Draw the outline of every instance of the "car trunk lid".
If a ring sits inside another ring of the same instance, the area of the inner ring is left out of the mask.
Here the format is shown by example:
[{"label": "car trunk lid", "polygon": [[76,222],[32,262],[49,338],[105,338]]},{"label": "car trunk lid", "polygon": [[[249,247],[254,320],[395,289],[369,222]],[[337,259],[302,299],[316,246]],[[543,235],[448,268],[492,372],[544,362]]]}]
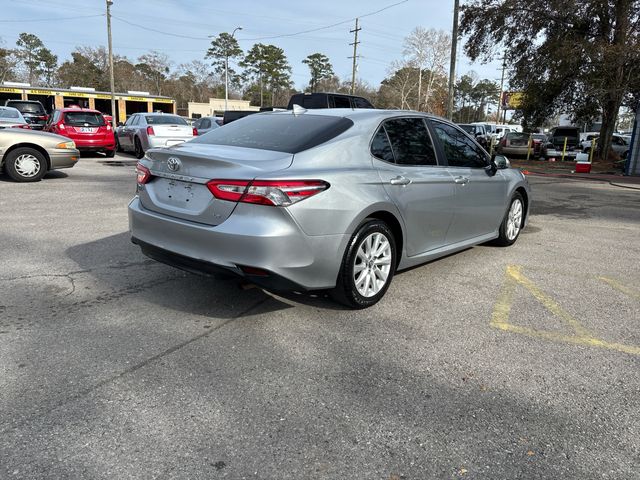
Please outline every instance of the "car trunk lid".
[{"label": "car trunk lid", "polygon": [[288,153],[235,147],[188,143],[165,149],[151,150],[142,162],[150,171],[153,178],[138,191],[142,206],[148,210],[178,218],[213,226],[220,224],[231,215],[238,202],[216,199],[206,185],[211,179],[227,179],[250,180],[267,173],[271,173],[288,168],[292,163],[293,155]]}]

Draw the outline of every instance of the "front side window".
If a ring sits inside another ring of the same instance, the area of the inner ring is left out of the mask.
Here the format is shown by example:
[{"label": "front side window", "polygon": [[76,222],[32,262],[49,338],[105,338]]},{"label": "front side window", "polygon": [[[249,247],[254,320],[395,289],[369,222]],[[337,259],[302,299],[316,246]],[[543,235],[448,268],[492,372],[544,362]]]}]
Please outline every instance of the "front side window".
[{"label": "front side window", "polygon": [[390,120],[384,123],[384,127],[387,133],[395,159],[396,164],[413,165],[437,165],[437,159],[432,140],[425,123],[423,119],[415,117],[413,118],[401,118]]},{"label": "front side window", "polygon": [[206,119],[202,119],[199,127],[196,128],[198,128],[207,129],[211,127],[211,123],[210,120],[205,118]]},{"label": "front side window", "polygon": [[438,121],[431,121],[436,133],[442,144],[449,166],[460,167],[483,168],[488,165],[487,157],[480,147],[475,144],[463,131],[452,126]]}]

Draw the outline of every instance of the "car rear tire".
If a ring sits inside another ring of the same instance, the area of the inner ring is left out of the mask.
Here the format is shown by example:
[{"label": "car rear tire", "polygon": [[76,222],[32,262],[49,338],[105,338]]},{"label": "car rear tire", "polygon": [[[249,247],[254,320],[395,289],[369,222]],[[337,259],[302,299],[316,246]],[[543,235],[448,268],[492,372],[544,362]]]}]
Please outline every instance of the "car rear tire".
[{"label": "car rear tire", "polygon": [[134,146],[134,152],[137,159],[140,159],[144,157],[144,151],[141,144],[139,137],[135,137]]},{"label": "car rear tire", "polygon": [[115,155],[115,150],[106,150],[105,153],[106,158],[113,158]]},{"label": "car rear tire", "polygon": [[116,151],[119,152],[124,152],[124,150],[120,144],[118,139],[116,135],[115,141],[116,143]]},{"label": "car rear tire", "polygon": [[363,223],[352,237],[346,249],[335,289],[331,292],[334,299],[354,309],[361,309],[369,307],[378,302],[384,295],[389,287],[395,272],[396,262],[396,246],[394,236],[387,224],[382,221],[374,219],[368,219]]},{"label": "car rear tire", "polygon": [[522,195],[517,191],[512,198],[507,212],[501,224],[499,231],[499,237],[496,239],[495,244],[501,246],[509,246],[515,243],[522,229],[524,221],[524,201]]},{"label": "car rear tire", "polygon": [[35,182],[40,181],[47,171],[48,166],[45,158],[43,154],[37,150],[27,147],[22,147],[12,151],[6,156],[5,163],[6,171],[10,178],[17,182]]}]

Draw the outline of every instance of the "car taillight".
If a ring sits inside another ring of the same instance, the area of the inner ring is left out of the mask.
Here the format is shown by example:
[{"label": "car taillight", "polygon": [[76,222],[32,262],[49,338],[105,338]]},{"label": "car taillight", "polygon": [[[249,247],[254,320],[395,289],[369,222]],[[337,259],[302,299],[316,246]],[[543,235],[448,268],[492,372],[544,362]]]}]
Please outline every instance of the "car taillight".
[{"label": "car taillight", "polygon": [[58,126],[59,129],[61,130],[65,130],[66,127],[65,126],[63,123],[59,123]]},{"label": "car taillight", "polygon": [[277,180],[273,181],[261,180],[248,181],[244,180],[212,180],[207,183],[207,187],[216,198],[230,201],[275,206],[288,206],[317,194],[329,188],[329,184],[320,180]]},{"label": "car taillight", "polygon": [[137,163],[136,168],[137,180],[137,184],[139,185],[143,185],[147,183],[151,178],[151,173],[149,169],[140,163]]},{"label": "car taillight", "polygon": [[504,147],[507,145],[507,139],[504,137],[503,137],[500,142],[500,144],[503,148]]},{"label": "car taillight", "polygon": [[47,121],[49,117],[48,115],[42,115],[37,117],[38,120],[42,120]]},{"label": "car taillight", "polygon": [[111,131],[112,129],[111,125],[110,123],[106,123],[106,129],[107,131]]},{"label": "car taillight", "polygon": [[14,128],[29,129],[31,129],[31,127],[27,124],[20,124],[18,125],[13,125],[10,127]]},{"label": "car taillight", "polygon": [[154,130],[152,126],[148,126],[147,129],[147,134],[148,136],[152,136],[156,134],[155,133]]},{"label": "car taillight", "polygon": [[196,127],[193,127],[193,136],[198,136],[198,131]]}]

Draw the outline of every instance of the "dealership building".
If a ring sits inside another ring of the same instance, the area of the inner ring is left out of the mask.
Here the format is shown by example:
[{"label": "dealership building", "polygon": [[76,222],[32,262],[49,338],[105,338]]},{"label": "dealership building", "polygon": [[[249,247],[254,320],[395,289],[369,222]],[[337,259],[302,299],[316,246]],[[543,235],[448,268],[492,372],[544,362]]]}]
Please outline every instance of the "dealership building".
[{"label": "dealership building", "polygon": [[[70,106],[77,106],[99,110],[101,113],[111,114],[111,96],[110,92],[97,91],[93,88],[75,87],[68,89],[31,87],[27,84],[6,82],[0,86],[0,105],[4,105],[8,99],[35,100],[40,101],[48,112]],[[115,93],[116,107],[116,120],[123,123],[130,114],[143,112],[153,112],[176,113],[176,101],[170,97],[150,95],[149,92],[129,91],[128,93]]]}]

